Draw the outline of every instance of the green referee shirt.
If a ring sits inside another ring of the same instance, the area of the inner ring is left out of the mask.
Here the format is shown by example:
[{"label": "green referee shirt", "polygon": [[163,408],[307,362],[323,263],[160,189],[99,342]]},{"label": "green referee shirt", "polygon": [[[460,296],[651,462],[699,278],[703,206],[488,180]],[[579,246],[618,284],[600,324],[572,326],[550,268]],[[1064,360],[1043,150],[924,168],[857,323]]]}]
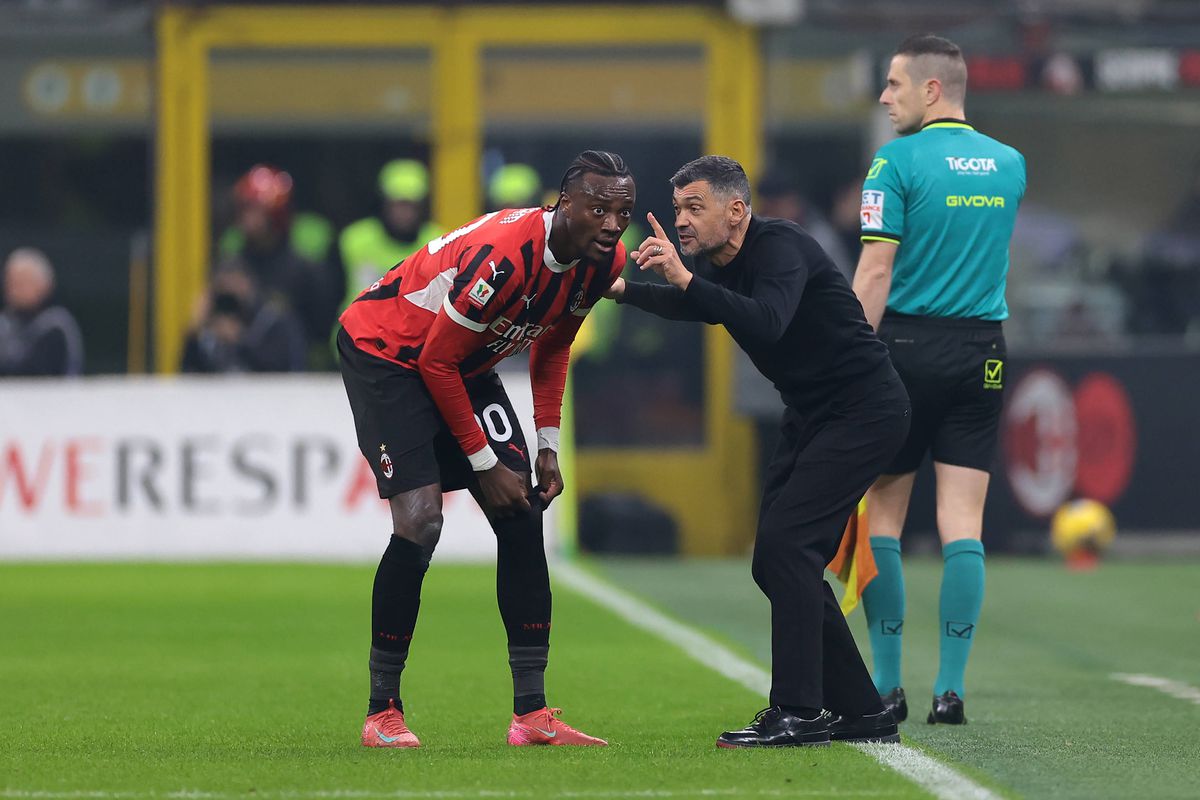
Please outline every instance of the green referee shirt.
[{"label": "green referee shirt", "polygon": [[961,120],[936,120],[924,126],[919,132],[893,140],[879,149],[863,184],[861,215],[862,242],[886,241],[898,244],[887,309],[907,315],[1002,320],[1008,316],[1005,292],[1009,260],[1009,242],[1026,184],[1025,160],[1017,150],[980,133]]}]

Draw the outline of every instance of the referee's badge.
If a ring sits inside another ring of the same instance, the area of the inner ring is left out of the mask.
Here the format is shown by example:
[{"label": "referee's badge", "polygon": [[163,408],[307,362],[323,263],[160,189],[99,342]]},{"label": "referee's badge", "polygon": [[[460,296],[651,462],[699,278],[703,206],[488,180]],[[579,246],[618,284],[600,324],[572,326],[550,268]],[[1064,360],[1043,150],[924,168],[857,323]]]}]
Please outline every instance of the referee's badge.
[{"label": "referee's badge", "polygon": [[393,477],[394,471],[393,463],[390,457],[386,451],[386,444],[381,444],[380,449],[380,464],[382,472],[385,478],[389,479]]},{"label": "referee's badge", "polygon": [[862,194],[862,200],[860,214],[862,229],[883,230],[883,220],[885,195],[882,191],[872,190],[864,190]]}]

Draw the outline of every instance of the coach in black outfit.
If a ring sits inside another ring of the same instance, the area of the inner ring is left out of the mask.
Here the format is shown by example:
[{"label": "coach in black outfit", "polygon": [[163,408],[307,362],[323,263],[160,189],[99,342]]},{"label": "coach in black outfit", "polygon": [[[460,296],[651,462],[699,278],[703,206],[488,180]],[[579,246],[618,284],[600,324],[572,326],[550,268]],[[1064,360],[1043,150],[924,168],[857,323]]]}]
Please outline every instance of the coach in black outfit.
[{"label": "coach in black outfit", "polygon": [[723,733],[716,742],[721,747],[820,745],[840,741],[899,741],[895,720],[885,710],[823,571],[835,552],[851,511],[900,448],[909,428],[909,401],[904,388],[843,275],[813,239],[793,222],[752,216],[748,177],[736,160],[708,155],[683,166],[671,179],[680,252],[696,258],[696,273],[689,271],[653,214],[648,216],[653,232],[632,255],[642,270],[650,269],[667,279],[668,286],[617,281],[607,296],[667,318],[723,324],[760,371],[777,386],[786,405],[780,444],[767,471],[754,548],[753,577],[772,605],[772,704],[743,729]]}]

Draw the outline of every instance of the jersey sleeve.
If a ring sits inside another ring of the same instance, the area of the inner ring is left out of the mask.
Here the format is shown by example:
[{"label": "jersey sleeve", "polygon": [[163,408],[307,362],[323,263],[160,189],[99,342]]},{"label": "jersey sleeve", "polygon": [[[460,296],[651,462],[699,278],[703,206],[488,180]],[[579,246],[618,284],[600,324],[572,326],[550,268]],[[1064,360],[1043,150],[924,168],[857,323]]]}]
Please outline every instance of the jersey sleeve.
[{"label": "jersey sleeve", "polygon": [[530,351],[530,377],[534,408],[534,420],[538,435],[540,450],[547,446],[557,452],[558,431],[560,427],[562,401],[567,377],[571,346],[586,317],[573,314],[565,317],[544,336],[535,341]]},{"label": "jersey sleeve", "polygon": [[485,345],[488,339],[484,333],[465,327],[457,321],[443,308],[437,315],[431,327],[417,364],[421,376],[443,418],[476,471],[490,469],[497,460],[477,422],[459,368],[462,361]]},{"label": "jersey sleeve", "polygon": [[548,448],[557,452],[562,402],[567,378],[571,347],[586,316],[620,275],[625,266],[627,254],[624,245],[618,243],[612,264],[605,270],[598,270],[586,286],[581,289],[582,295],[578,305],[543,337],[535,341],[530,352],[530,374],[534,406],[534,417],[539,449]]},{"label": "jersey sleeve", "polygon": [[860,214],[861,232],[861,242],[884,241],[900,244],[905,223],[905,190],[896,151],[886,147],[879,151],[873,160],[863,184]]},{"label": "jersey sleeve", "polygon": [[476,471],[490,469],[498,461],[477,422],[460,371],[462,361],[485,347],[493,337],[485,332],[522,285],[521,277],[513,275],[519,267],[498,248],[488,243],[463,252],[463,263],[428,333],[417,364],[420,373],[439,411]]},{"label": "jersey sleeve", "polygon": [[482,332],[514,298],[523,284],[522,276],[516,273],[523,268],[520,256],[512,257],[501,248],[487,243],[464,253],[463,262],[443,302],[443,310],[452,320],[468,330]]},{"label": "jersey sleeve", "polygon": [[1019,194],[1019,198],[1023,200],[1027,186],[1027,169],[1026,160],[1022,154],[1014,149],[1020,169]]}]

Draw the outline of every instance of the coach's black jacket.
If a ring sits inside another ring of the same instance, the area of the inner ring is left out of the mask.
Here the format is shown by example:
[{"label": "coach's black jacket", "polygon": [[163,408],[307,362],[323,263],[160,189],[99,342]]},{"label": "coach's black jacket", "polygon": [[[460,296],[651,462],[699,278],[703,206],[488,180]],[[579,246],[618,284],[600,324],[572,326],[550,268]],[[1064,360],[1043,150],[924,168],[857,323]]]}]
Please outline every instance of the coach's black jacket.
[{"label": "coach's black jacket", "polygon": [[742,247],[731,262],[720,268],[698,256],[693,278],[686,291],[670,286],[627,282],[622,301],[669,319],[692,320],[724,325],[764,376],[773,382],[787,405],[808,416],[819,412],[835,397],[846,400],[869,395],[873,389],[897,378],[886,349],[866,321],[862,307],[845,278],[816,241],[799,226],[790,221],[752,216]]}]

